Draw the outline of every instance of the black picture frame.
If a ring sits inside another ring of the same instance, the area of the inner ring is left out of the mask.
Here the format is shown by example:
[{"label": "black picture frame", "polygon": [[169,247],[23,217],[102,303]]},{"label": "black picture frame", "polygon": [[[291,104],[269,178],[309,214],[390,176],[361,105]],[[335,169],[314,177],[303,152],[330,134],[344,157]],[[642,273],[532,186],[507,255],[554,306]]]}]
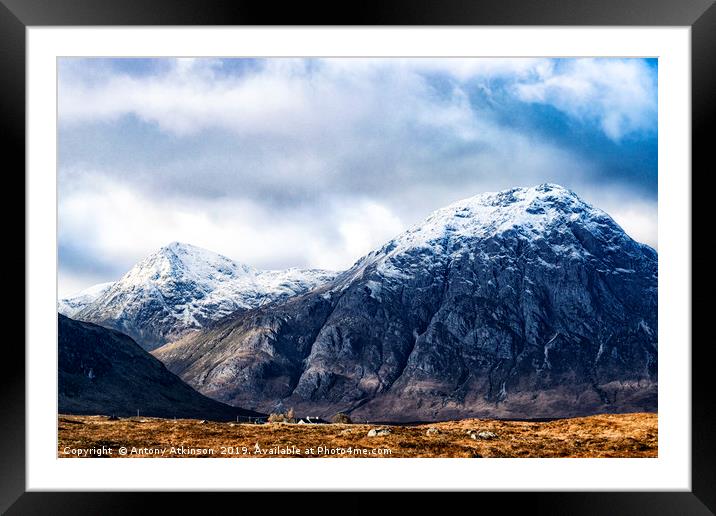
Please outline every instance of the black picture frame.
[{"label": "black picture frame", "polygon": [[[714,127],[714,94],[716,90],[716,7],[713,0],[497,0],[479,1],[457,0],[389,0],[356,4],[333,3],[329,9],[317,3],[287,3],[279,8],[267,2],[189,0],[0,0],[0,95],[2,138],[7,145],[4,155],[6,180],[14,177],[17,189],[24,189],[25,151],[25,30],[31,26],[194,25],[522,25],[691,26],[692,118],[692,179],[713,172],[709,150]],[[692,488],[691,492],[473,493],[467,507],[489,503],[508,504],[512,510],[523,508],[533,514],[710,514],[716,513],[716,455],[714,451],[714,403],[709,357],[710,339],[692,341]],[[186,493],[125,493],[25,492],[25,355],[17,340],[6,338],[1,392],[3,412],[0,421],[0,510],[9,514],[120,514],[147,511],[150,496],[167,512],[175,509],[182,513],[196,504],[205,509],[219,500],[230,504],[239,497],[246,503],[246,493],[212,493],[211,503],[205,499],[209,494],[188,497]],[[365,494],[344,494],[341,506],[367,511]],[[692,206],[708,205],[705,191],[692,189]],[[706,292],[708,282],[701,282],[692,289],[692,307],[698,309],[695,293]],[[291,493],[285,507],[299,509],[301,502]],[[26,261],[25,251],[17,245],[13,262]],[[281,495],[272,493],[269,505],[282,504]],[[411,500],[422,504],[422,494],[413,494]],[[25,228],[17,223],[12,227],[24,235]],[[697,246],[692,244],[692,265],[698,264],[693,258]],[[370,505],[381,503],[372,494]],[[461,504],[462,494],[450,504]],[[26,278],[34,272],[26,267]],[[692,214],[695,226],[700,219]]]}]

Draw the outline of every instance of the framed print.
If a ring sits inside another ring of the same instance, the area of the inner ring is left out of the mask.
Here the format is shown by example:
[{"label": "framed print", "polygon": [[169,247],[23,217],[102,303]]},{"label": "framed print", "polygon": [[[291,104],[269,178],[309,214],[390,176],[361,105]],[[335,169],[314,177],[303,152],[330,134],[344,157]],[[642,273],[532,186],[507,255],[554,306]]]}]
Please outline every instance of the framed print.
[{"label": "framed print", "polygon": [[596,10],[588,3],[541,2],[516,5],[383,5],[348,19],[330,12],[261,12],[253,5],[72,3],[6,2],[2,9],[4,122],[25,179],[26,221],[25,350],[8,361],[13,373],[4,378],[3,510],[20,515],[65,506],[69,512],[130,511],[143,501],[138,491],[353,491],[356,502],[364,491],[469,491],[475,496],[511,496],[549,513],[624,513],[709,514],[715,508],[707,347],[692,335],[692,169],[706,167],[706,131],[712,120],[714,7],[707,1],[678,6],[633,1]]}]

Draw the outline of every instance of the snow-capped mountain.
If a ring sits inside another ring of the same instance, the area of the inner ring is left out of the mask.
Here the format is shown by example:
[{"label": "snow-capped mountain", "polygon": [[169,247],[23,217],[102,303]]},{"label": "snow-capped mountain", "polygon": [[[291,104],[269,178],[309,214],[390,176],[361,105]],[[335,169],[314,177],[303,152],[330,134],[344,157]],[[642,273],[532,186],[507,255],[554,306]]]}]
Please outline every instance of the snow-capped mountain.
[{"label": "snow-capped mountain", "polygon": [[[400,278],[410,273],[410,268],[435,265],[435,258],[452,260],[461,258],[466,254],[471,261],[489,255],[491,248],[482,246],[474,246],[475,241],[490,242],[498,238],[515,237],[522,242],[527,242],[533,248],[548,244],[555,236],[564,236],[550,246],[556,256],[575,260],[590,258],[590,248],[596,244],[595,238],[609,245],[596,250],[613,256],[626,251],[628,255],[645,252],[656,253],[652,249],[631,239],[608,214],[584,202],[574,192],[555,184],[544,184],[531,188],[517,188],[501,192],[481,194],[452,204],[433,213],[424,222],[413,227],[359,261],[355,270],[360,271],[370,265],[375,265],[377,273],[383,278]],[[634,272],[629,269],[617,267],[617,272]]]},{"label": "snow-capped mountain", "polygon": [[58,312],[61,314],[71,318],[76,314],[103,294],[115,283],[113,281],[92,286],[66,298],[62,299],[58,302]]},{"label": "snow-capped mountain", "polygon": [[[333,278],[334,273],[322,270],[289,269],[280,271],[260,271],[213,252],[191,245],[176,242],[162,248],[138,263],[117,282],[90,290],[98,295],[71,314],[73,318],[98,324],[118,330],[130,336],[146,349],[151,350],[190,331],[199,329],[238,310],[249,309],[306,292]],[[73,298],[60,301],[60,306],[78,306],[79,302]]]},{"label": "snow-capped mountain", "polygon": [[575,193],[557,185],[546,184],[479,195],[442,208],[417,225],[359,260],[352,268],[310,292],[275,305],[250,310],[154,351],[167,367],[204,394],[229,403],[269,412],[279,403],[326,416],[345,410],[359,419],[420,420],[476,416],[495,417],[556,417],[610,411],[654,410],[656,406],[657,364],[657,252],[631,239],[606,213],[583,202]]}]

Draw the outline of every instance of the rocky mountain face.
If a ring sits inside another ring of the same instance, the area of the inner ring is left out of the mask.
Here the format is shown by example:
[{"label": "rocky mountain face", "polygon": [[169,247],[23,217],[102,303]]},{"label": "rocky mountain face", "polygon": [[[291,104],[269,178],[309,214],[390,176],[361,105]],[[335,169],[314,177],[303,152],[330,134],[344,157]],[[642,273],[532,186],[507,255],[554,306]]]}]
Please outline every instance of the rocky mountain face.
[{"label": "rocky mountain face", "polygon": [[76,319],[95,323],[121,331],[134,339],[145,349],[150,350],[192,331],[203,328],[231,313],[256,307],[306,292],[334,277],[334,273],[321,270],[288,269],[281,271],[260,271],[210,251],[188,244],[172,243],[149,256],[136,265],[117,282],[101,285],[60,302],[58,311]]},{"label": "rocky mountain face", "polygon": [[657,252],[631,239],[607,214],[583,202],[575,193],[553,184],[478,195],[448,206],[358,261],[352,268],[312,291],[274,304],[234,314],[208,330],[194,333],[154,351],[155,356],[200,392],[219,400],[267,412],[282,406],[325,417],[343,411],[358,419],[397,421],[448,419],[469,416],[523,418],[562,417],[600,412],[649,411],[657,409]]},{"label": "rocky mountain face", "polygon": [[72,320],[60,314],[58,320],[59,414],[105,414],[120,417],[135,416],[138,409],[141,416],[191,418],[221,420],[232,420],[237,416],[260,416],[256,413],[236,408],[210,399],[197,392],[172,373],[159,361],[141,348],[130,338],[118,332],[89,323]]}]

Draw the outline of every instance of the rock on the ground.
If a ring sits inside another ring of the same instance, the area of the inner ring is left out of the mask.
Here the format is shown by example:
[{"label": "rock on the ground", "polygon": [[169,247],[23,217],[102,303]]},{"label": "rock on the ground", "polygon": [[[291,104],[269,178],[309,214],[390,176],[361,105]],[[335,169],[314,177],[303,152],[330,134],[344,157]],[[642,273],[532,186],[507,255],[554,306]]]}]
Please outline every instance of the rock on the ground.
[{"label": "rock on the ground", "polygon": [[470,434],[470,435],[472,439],[481,440],[493,440],[498,438],[499,437],[496,433],[489,431],[481,431],[479,432],[475,432]]}]

